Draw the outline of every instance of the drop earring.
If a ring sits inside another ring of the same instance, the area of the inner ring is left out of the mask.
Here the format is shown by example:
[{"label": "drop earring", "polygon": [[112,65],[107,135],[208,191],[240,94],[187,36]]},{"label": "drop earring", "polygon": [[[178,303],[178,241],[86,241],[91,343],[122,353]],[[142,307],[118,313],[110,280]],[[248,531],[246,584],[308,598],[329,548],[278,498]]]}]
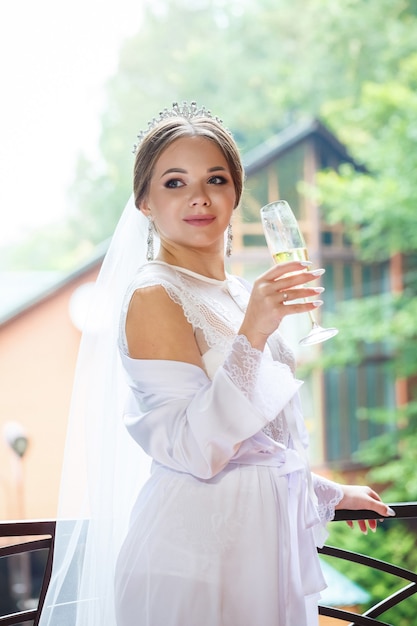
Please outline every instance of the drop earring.
[{"label": "drop earring", "polygon": [[226,251],[226,257],[230,257],[232,253],[232,246],[233,236],[232,225],[230,222],[227,228]]},{"label": "drop earring", "polygon": [[154,226],[153,221],[150,216],[149,218],[148,216],[148,225],[147,244],[147,248],[146,257],[147,261],[152,261],[154,258]]}]

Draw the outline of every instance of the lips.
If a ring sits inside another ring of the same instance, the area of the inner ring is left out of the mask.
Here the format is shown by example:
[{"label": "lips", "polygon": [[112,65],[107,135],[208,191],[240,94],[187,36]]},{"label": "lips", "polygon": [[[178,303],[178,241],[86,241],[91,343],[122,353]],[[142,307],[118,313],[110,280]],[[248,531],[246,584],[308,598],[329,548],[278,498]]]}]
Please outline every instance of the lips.
[{"label": "lips", "polygon": [[184,221],[189,225],[200,227],[206,226],[209,225],[214,222],[215,218],[215,216],[211,215],[193,215],[185,218]]}]

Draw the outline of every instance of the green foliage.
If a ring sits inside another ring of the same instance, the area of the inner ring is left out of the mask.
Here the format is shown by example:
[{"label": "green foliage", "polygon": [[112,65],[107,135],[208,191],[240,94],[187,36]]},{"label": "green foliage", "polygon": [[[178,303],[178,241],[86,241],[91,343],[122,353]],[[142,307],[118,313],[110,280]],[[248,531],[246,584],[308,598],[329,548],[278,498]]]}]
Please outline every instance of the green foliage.
[{"label": "green foliage", "polygon": [[[395,418],[398,431],[380,437],[374,441],[365,443],[357,455],[361,462],[367,464],[372,468],[369,472],[369,480],[376,484],[388,485],[384,490],[384,498],[391,501],[413,502],[417,500],[417,487],[415,479],[415,469],[417,462],[417,402],[413,401],[397,410]],[[371,410],[366,416],[366,412],[362,412],[362,416],[374,419],[387,419],[387,415],[381,409],[375,416]],[[381,459],[385,460],[381,464]]]},{"label": "green foliage", "polygon": [[339,134],[345,137],[351,151],[359,161],[365,163],[369,173],[359,174],[350,166],[344,166],[339,173],[333,172],[321,174],[319,180],[324,205],[327,209],[326,218],[331,223],[343,222],[348,228],[352,240],[364,260],[385,259],[399,252],[404,253],[414,252],[417,248],[417,230],[411,227],[417,201],[417,188],[415,177],[417,166],[417,54],[414,53],[399,62],[396,75],[383,85],[368,82],[363,85],[359,102],[355,108],[348,100],[323,108],[329,124],[339,129]]}]

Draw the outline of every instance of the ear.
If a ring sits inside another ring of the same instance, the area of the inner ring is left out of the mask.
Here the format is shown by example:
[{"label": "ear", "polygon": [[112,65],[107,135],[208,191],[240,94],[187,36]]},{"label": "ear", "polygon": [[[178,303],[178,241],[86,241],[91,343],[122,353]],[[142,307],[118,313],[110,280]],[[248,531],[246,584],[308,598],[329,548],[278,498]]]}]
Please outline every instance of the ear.
[{"label": "ear", "polygon": [[148,207],[147,199],[145,199],[140,202],[138,207],[145,217],[149,217],[151,210],[149,206]]}]

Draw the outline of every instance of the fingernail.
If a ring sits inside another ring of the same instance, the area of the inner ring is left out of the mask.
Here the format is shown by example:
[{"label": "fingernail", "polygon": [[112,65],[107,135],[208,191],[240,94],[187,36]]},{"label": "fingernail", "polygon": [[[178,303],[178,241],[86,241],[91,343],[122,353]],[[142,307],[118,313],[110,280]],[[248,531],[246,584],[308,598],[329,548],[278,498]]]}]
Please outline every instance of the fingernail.
[{"label": "fingernail", "polygon": [[376,533],[377,527],[370,527],[370,530],[374,533]]},{"label": "fingernail", "polygon": [[318,277],[324,274],[325,273],[325,269],[315,269],[315,270],[310,271],[311,275]]},{"label": "fingernail", "polygon": [[325,289],[324,287],[316,287],[318,288],[314,288],[313,291],[318,294],[324,293]]},{"label": "fingernail", "polygon": [[391,516],[396,516],[396,512],[390,507],[388,507],[387,510],[388,515]]},{"label": "fingernail", "polygon": [[317,308],[323,305],[323,301],[321,300],[316,300],[311,302],[311,304],[313,304],[313,306]]},{"label": "fingernail", "polygon": [[305,267],[310,267],[312,264],[312,262],[310,261],[301,261],[300,264]]}]

